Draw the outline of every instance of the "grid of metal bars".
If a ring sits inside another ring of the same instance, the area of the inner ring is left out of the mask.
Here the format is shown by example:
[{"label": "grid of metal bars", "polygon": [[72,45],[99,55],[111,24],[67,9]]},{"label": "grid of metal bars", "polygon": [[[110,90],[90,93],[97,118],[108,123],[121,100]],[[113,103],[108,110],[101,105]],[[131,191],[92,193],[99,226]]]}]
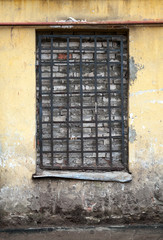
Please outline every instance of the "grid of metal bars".
[{"label": "grid of metal bars", "polygon": [[[126,168],[127,164],[127,59],[124,59],[127,53],[126,42],[126,36],[120,35],[60,35],[38,35],[37,60],[38,65],[37,78],[37,105],[38,109],[37,120],[37,129],[38,140],[37,142],[39,166],[44,169],[81,170],[120,170]],[[89,116],[83,112],[85,111],[90,114]]]}]

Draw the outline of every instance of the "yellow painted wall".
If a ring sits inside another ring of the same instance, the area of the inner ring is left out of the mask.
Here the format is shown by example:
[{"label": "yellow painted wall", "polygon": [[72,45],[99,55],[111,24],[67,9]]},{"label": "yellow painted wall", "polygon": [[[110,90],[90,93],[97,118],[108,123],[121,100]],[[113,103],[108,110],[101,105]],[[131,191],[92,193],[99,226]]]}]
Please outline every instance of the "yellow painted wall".
[{"label": "yellow painted wall", "polygon": [[48,22],[61,20],[65,20],[69,17],[74,17],[74,18],[88,21],[107,20],[136,20],[163,19],[163,0],[99,0],[6,0],[1,0],[0,3],[1,14],[0,15],[0,22],[16,22],[25,21],[30,22],[39,21]]},{"label": "yellow painted wall", "polygon": [[[138,216],[150,209],[153,213],[162,211],[159,203],[162,185],[163,167],[163,99],[163,27],[137,27],[131,26],[129,30],[130,84],[129,91],[129,127],[130,131],[129,152],[129,167],[133,177],[132,182],[125,185],[112,183],[100,183],[80,181],[46,180],[42,181],[32,180],[32,174],[35,173],[36,159],[35,134],[36,130],[36,117],[35,110],[36,106],[35,95],[36,90],[35,59],[35,53],[36,43],[35,36],[37,28],[33,27],[0,27],[0,186],[1,190],[0,201],[0,213],[4,211],[3,221],[11,222],[11,215],[21,213],[23,219],[28,218],[28,211],[31,217],[42,209],[50,205],[53,210],[59,201],[63,209],[72,209],[75,203],[79,201],[84,209],[88,209],[90,202],[94,205],[94,200],[102,204],[102,211],[110,211],[115,218],[120,216],[119,209],[122,215],[132,214]],[[39,0],[31,1],[9,0],[0,2],[0,22],[23,21],[50,21],[65,20],[69,17],[90,21],[103,20],[128,20],[161,19],[163,15],[163,0],[120,0],[86,1],[82,0],[48,1]],[[114,207],[114,201],[104,204],[107,193],[110,199],[116,199],[115,194],[121,198]],[[71,200],[70,206],[67,201]]]},{"label": "yellow painted wall", "polygon": [[36,132],[35,123],[35,72],[35,29],[11,28],[0,28],[1,37],[0,40],[0,87],[0,136],[1,154],[0,158],[2,170],[7,169],[6,171],[2,171],[0,185],[3,186],[4,184],[8,186],[18,184],[22,184],[25,179],[31,179],[31,175],[35,170],[35,130]]},{"label": "yellow painted wall", "polygon": [[[162,160],[163,153],[163,28],[159,27],[149,28],[151,27],[144,27],[140,28],[136,27],[132,27],[129,34],[130,38],[129,44],[130,52],[130,60],[133,56],[138,69],[137,78],[133,83],[132,79],[129,91],[129,111],[130,127],[132,126],[136,131],[137,136],[135,141],[129,145],[130,153],[129,157],[130,161],[130,167],[131,171],[134,171],[135,165],[140,164],[144,168],[154,168],[158,168],[163,177],[163,158]],[[130,73],[131,71],[131,65],[130,67]]]}]

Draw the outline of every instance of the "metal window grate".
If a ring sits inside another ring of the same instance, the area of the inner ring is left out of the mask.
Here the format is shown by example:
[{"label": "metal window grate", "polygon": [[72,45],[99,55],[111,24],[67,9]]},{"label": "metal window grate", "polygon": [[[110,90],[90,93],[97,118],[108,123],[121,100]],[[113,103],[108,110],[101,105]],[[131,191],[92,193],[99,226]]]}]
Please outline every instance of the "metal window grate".
[{"label": "metal window grate", "polygon": [[125,35],[38,35],[37,54],[37,137],[37,146],[38,164],[42,169],[83,170],[120,170],[127,167],[127,93],[128,86],[127,75],[127,39]]}]

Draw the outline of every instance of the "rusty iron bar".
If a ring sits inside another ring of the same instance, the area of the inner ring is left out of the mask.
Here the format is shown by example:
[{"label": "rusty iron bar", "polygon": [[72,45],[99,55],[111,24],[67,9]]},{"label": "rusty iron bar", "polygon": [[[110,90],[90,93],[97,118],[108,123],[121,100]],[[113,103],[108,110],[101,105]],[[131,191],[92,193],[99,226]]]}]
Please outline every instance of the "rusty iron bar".
[{"label": "rusty iron bar", "polygon": [[[98,140],[103,139],[110,139],[110,146],[113,139],[122,139],[126,136],[123,130],[122,135],[114,136],[112,134],[112,129],[113,125],[118,123],[121,124],[124,119],[118,120],[111,118],[111,110],[115,107],[111,103],[111,97],[117,96],[125,98],[122,85],[123,85],[123,69],[121,66],[121,74],[118,78],[120,79],[121,83],[121,90],[110,90],[110,81],[111,77],[109,68],[114,63],[110,61],[109,53],[110,55],[109,39],[112,40],[112,38],[116,37],[116,41],[121,41],[123,36],[119,35],[50,35],[42,35],[38,38],[40,39],[38,46],[39,58],[39,104],[40,111],[39,120],[39,124],[41,128],[41,131],[39,135],[39,139],[40,145],[39,144],[40,154],[40,169],[67,170],[110,170],[108,171],[116,170],[125,169],[125,159],[121,152],[125,149],[123,145],[121,150],[111,148],[102,150],[98,149]],[[63,77],[67,80],[65,83],[66,87],[66,91],[58,92],[53,90],[53,67],[56,63],[56,61],[58,65],[58,60],[54,60],[52,56],[53,49],[54,49],[52,45],[53,41],[59,37],[66,40],[67,44],[63,49],[65,50],[67,54],[65,59],[67,64],[66,66],[67,72],[67,76]],[[83,83],[82,66],[83,66],[82,53],[82,40],[87,38],[92,40],[94,44],[94,63],[95,67],[94,74],[94,91],[83,91],[82,87]],[[108,64],[107,69],[107,78],[109,86],[107,91],[97,91],[97,79],[99,79],[97,72],[97,66],[99,61],[96,56],[97,52],[97,44],[96,42],[98,37],[101,38],[101,37],[107,41],[107,50],[108,48],[107,60],[104,64],[104,66]],[[80,84],[80,90],[74,92],[70,90],[69,82],[70,78],[73,79],[73,77],[70,77],[69,70],[70,61],[69,56],[69,51],[70,49],[69,42],[73,38],[77,38],[80,43],[79,51],[80,53],[80,63],[73,62],[73,66],[80,65],[80,76],[78,80]],[[77,94],[80,98],[81,102],[85,96],[92,96],[95,98],[95,102],[88,106],[96,112],[92,113],[97,117],[89,121],[83,120],[82,112],[84,108],[83,103],[77,108],[81,110],[81,118],[75,121],[71,120],[69,115],[72,107],[70,103],[70,99],[71,95],[75,96]],[[51,59],[47,62],[47,66],[50,66],[51,73],[49,77],[48,76],[51,88],[49,92],[42,89],[42,82],[44,78],[41,73],[41,67],[44,66],[42,63],[41,55],[43,48],[42,49],[41,39],[50,40],[50,44],[49,49],[51,52]],[[99,166],[99,159],[98,155],[101,153],[109,153],[110,157],[110,163],[113,159],[112,153],[117,153],[122,156],[121,161],[122,165],[117,166],[110,164],[107,166]],[[109,119],[103,120],[99,118],[98,109],[104,106],[98,106],[98,97],[104,94],[107,94],[108,102],[107,108],[108,110]],[[50,101],[51,117],[48,122],[42,119],[42,111],[47,108],[42,104],[42,100],[46,94],[48,96]],[[83,137],[83,123],[95,123],[96,136],[92,137]],[[67,127],[67,132],[66,136],[62,137],[53,137],[53,128],[54,124],[59,129],[59,124],[65,124]],[[61,107],[67,109],[67,114],[66,120],[62,120],[58,121],[54,118],[53,120],[54,113],[53,110]],[[72,138],[69,136],[70,124],[76,124],[76,123],[80,124],[81,136],[76,138]],[[105,123],[109,124],[110,131],[108,135],[103,137],[98,136],[98,123]],[[89,153],[96,153],[96,163],[89,166],[83,164],[84,160],[84,155]],[[57,94],[67,96],[67,104],[60,107],[56,105],[56,102],[53,102],[53,97]],[[70,154],[77,154],[81,155],[81,166],[70,166],[69,161]],[[96,141],[96,148],[92,151],[84,149],[83,140],[89,140],[92,139]],[[78,151],[69,149],[69,140],[73,140],[75,141],[80,140],[81,144],[81,150]],[[67,149],[65,150],[60,149],[54,150],[54,141],[58,140],[66,141]],[[60,165],[54,162],[54,158],[56,158],[56,154],[62,154],[62,156],[67,155],[65,165]],[[42,134],[42,126],[45,125],[50,124],[51,133],[51,137],[45,138]],[[50,139],[51,143],[51,149],[47,151],[43,149],[42,141],[45,141]],[[50,166],[44,165],[44,161],[43,157],[47,154],[52,157],[51,158]],[[123,55],[123,51],[122,46],[119,50],[120,54]],[[115,108],[117,109],[121,109],[121,104]],[[123,64],[122,58],[120,65],[124,65]]]},{"label": "rusty iron bar", "polygon": [[107,167],[93,166],[89,167],[85,166],[53,166],[55,167],[49,166],[45,166],[47,167],[43,166],[43,167],[41,166],[40,165],[40,169],[47,170],[64,170],[62,171],[67,170],[79,170],[83,171],[84,170],[90,170],[95,171],[93,170],[100,171],[121,171],[126,170],[125,167],[126,166],[118,167],[113,167],[109,166]]},{"label": "rusty iron bar", "polygon": [[157,20],[152,19],[152,20],[128,21],[98,21],[94,22],[84,21],[79,21],[75,22],[65,21],[47,22],[0,22],[0,26],[63,26],[74,25],[72,26],[81,25],[120,25],[156,25],[161,25],[163,24],[163,20],[161,20],[155,19]]}]

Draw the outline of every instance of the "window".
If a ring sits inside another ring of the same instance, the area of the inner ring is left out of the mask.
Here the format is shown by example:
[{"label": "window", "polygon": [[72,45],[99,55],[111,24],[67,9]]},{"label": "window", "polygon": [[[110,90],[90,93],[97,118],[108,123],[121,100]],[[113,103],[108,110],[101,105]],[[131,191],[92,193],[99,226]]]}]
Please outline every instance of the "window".
[{"label": "window", "polygon": [[127,142],[128,138],[127,123],[128,74],[127,47],[127,36],[124,34],[83,34],[73,32],[70,34],[38,34],[37,49],[37,163],[40,169],[65,170],[100,170],[104,171],[119,170],[127,169]]}]

